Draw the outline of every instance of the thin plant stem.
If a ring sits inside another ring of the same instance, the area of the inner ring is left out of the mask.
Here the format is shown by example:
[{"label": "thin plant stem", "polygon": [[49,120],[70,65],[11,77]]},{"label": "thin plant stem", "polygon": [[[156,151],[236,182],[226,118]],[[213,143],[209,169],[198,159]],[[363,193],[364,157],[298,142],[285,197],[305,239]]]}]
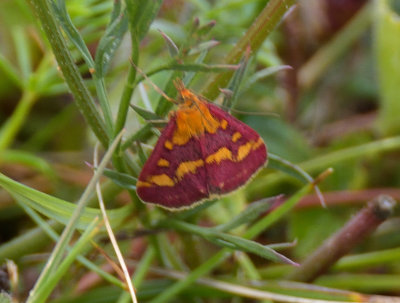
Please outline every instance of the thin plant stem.
[{"label": "thin plant stem", "polygon": [[10,118],[5,122],[0,130],[0,152],[8,148],[13,141],[14,141],[15,137],[22,126],[28,115],[33,105],[37,99],[37,95],[33,92],[28,90],[25,90],[22,97]]},{"label": "thin plant stem", "polygon": [[49,41],[58,64],[71,91],[78,107],[98,139],[105,148],[109,145],[110,139],[106,129],[105,124],[98,112],[93,98],[85,84],[68,48],[67,44],[61,33],[60,28],[52,12],[52,10],[48,0],[30,0],[32,7],[38,18]]},{"label": "thin plant stem", "polygon": [[[150,269],[150,267],[156,256],[156,251],[153,246],[149,245],[147,249],[143,256],[141,258],[139,264],[135,267],[135,272],[132,279],[134,284],[136,287],[136,289],[139,289],[146,275]],[[121,294],[121,295],[116,303],[128,303],[130,298],[129,293],[125,292]]]},{"label": "thin plant stem", "polygon": [[[135,290],[130,277],[127,266],[122,254],[115,236],[108,218],[106,210],[101,191],[101,186],[99,180],[96,184],[96,191],[105,226],[110,240],[123,272],[129,291],[133,303],[138,303]],[[98,144],[95,149],[94,162],[96,168],[98,164]]]},{"label": "thin plant stem", "polygon": [[[248,47],[249,47],[252,52],[257,52],[264,41],[282,19],[283,15],[298,1],[294,0],[270,0],[254,22],[225,58],[223,64],[236,64],[238,63]],[[221,73],[217,75],[211,75],[202,93],[206,97],[212,100],[219,94],[219,88],[222,88],[226,86],[233,72],[229,71],[230,72]]]}]

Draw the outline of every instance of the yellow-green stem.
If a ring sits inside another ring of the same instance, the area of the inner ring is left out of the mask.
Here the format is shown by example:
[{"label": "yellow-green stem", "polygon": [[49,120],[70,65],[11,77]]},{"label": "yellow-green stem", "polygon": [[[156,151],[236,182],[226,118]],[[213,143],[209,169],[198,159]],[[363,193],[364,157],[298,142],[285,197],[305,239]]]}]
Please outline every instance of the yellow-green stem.
[{"label": "yellow-green stem", "polygon": [[33,91],[25,90],[18,104],[10,118],[5,122],[1,128],[0,133],[0,153],[6,149],[11,145],[15,138],[18,132],[24,123],[33,105],[37,99],[37,96]]}]

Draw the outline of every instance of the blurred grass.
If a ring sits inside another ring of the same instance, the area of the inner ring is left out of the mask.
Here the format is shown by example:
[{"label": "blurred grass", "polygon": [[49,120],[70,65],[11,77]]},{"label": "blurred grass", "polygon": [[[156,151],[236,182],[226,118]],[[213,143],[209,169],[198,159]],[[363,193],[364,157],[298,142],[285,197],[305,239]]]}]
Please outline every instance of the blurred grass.
[{"label": "blurred grass", "polygon": [[[105,151],[122,128],[126,129],[123,143],[117,146],[105,175],[111,179],[102,183],[102,190],[120,246],[133,273],[133,280],[140,302],[247,302],[252,299],[268,300],[279,294],[287,295],[285,301],[309,298],[342,301],[367,301],[371,298],[359,292],[398,296],[399,259],[398,255],[399,235],[398,210],[371,236],[365,239],[313,284],[349,290],[341,293],[331,289],[310,288],[311,284],[278,284],[293,270],[287,265],[273,265],[264,258],[271,249],[299,263],[310,255],[333,233],[342,227],[371,198],[361,194],[386,191],[400,199],[400,149],[398,84],[400,80],[399,39],[399,8],[395,0],[348,1],[339,3],[334,0],[313,1],[301,0],[205,1],[167,0],[163,1],[35,0],[18,1],[0,1],[0,212],[0,260],[15,260],[20,278],[11,294],[16,299],[25,300],[40,274],[55,274],[60,281],[41,281],[34,290],[35,302],[42,302],[53,292],[48,302],[127,302],[131,300],[116,277],[113,252],[102,228],[89,234],[92,220],[99,214],[93,192],[84,199],[90,207],[81,212],[77,227],[87,233],[76,232],[65,248],[74,253],[64,260],[64,254],[52,248],[52,241],[60,243],[57,233],[69,224],[78,199],[86,191],[93,172],[84,162],[92,162],[91,152],[96,142],[101,142]],[[174,79],[180,77],[193,89],[218,102],[219,88],[227,88],[232,75],[236,80],[229,83],[235,97],[233,114],[252,127],[264,138],[270,152],[297,165],[315,177],[332,165],[335,171],[318,185],[330,196],[327,209],[301,198],[314,187],[295,178],[295,167],[275,165],[265,169],[247,186],[234,194],[181,213],[170,213],[145,205],[138,200],[133,183],[142,165],[140,159],[155,142],[158,131],[145,119],[151,116],[167,117],[172,105],[142,79],[131,61],[142,69],[169,97],[175,97]],[[268,213],[249,203],[284,193],[288,200],[277,199]],[[46,273],[43,268],[51,251],[63,266]],[[361,201],[340,202],[339,190],[360,193]],[[242,60],[249,45],[252,53],[247,65],[238,71],[229,66]],[[278,71],[266,77],[253,77],[269,69]],[[266,246],[257,255],[250,252],[261,244]],[[222,232],[218,226],[232,226]]]}]

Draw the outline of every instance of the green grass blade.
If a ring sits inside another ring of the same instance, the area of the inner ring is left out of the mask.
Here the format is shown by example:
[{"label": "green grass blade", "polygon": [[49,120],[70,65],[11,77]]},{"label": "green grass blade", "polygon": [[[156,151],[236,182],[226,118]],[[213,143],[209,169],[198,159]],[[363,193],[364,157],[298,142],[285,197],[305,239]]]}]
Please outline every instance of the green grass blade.
[{"label": "green grass blade", "polygon": [[164,228],[174,228],[178,230],[197,235],[206,239],[211,242],[220,246],[230,248],[228,249],[238,250],[255,254],[257,255],[275,262],[278,262],[288,264],[293,264],[295,263],[267,246],[264,246],[254,241],[221,232],[218,231],[212,228],[208,228],[202,227],[192,224],[187,223],[182,221],[172,220],[167,220]]},{"label": "green grass blade", "polygon": [[380,101],[379,114],[377,123],[385,135],[398,134],[400,130],[400,122],[399,115],[400,111],[399,92],[400,66],[400,40],[393,37],[400,37],[400,22],[399,15],[394,12],[390,7],[390,1],[384,0],[374,1],[375,33],[375,48],[377,60],[377,65],[380,87]]},{"label": "green grass blade", "polygon": [[16,68],[12,65],[10,61],[1,53],[0,54],[0,70],[2,70],[5,74],[17,87],[21,89],[24,88],[25,84]]},{"label": "green grass blade", "polygon": [[[0,186],[7,190],[10,194],[26,205],[34,209],[40,213],[61,223],[67,224],[77,208],[77,205],[38,191],[15,181],[0,173]],[[77,223],[77,228],[83,230],[92,222],[95,217],[101,215],[100,210],[86,207],[80,211],[80,217]],[[129,213],[129,209],[133,206],[128,205],[119,209],[109,210],[108,213],[112,225],[116,227],[121,224]]]},{"label": "green grass blade", "polygon": [[23,94],[21,99],[19,101],[17,106],[12,114],[0,128],[0,152],[1,152],[10,147],[19,131],[23,125],[27,118],[33,105],[37,99],[37,95],[29,90],[25,90]]}]

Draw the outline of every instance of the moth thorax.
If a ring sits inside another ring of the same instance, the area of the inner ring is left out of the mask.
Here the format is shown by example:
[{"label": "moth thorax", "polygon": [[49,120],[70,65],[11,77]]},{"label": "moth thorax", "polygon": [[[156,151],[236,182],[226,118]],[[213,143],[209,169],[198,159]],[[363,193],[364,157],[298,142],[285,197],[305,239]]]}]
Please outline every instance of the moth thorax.
[{"label": "moth thorax", "polygon": [[173,143],[180,145],[186,144],[193,136],[197,138],[202,135],[206,132],[211,133],[215,133],[220,125],[219,121],[214,118],[211,114],[207,106],[202,102],[196,102],[196,100],[192,100],[190,105],[188,101],[181,105],[176,113],[176,123],[177,127],[174,133],[173,138]]}]

